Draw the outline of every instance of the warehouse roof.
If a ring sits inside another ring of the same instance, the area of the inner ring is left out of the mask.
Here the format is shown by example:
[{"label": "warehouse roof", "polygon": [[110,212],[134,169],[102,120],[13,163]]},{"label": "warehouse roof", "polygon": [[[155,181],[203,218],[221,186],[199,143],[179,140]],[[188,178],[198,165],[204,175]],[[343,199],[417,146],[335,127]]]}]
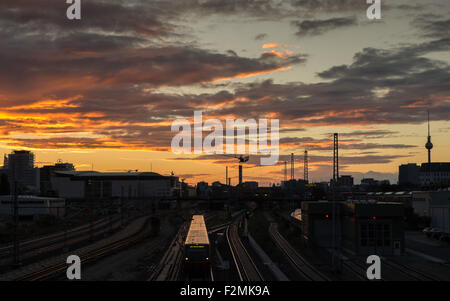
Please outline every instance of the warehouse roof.
[{"label": "warehouse roof", "polygon": [[54,174],[64,177],[70,177],[74,179],[74,180],[79,179],[81,180],[89,178],[104,179],[154,179],[169,178],[168,176],[164,176],[157,173],[151,172],[109,172],[84,171],[55,171]]}]

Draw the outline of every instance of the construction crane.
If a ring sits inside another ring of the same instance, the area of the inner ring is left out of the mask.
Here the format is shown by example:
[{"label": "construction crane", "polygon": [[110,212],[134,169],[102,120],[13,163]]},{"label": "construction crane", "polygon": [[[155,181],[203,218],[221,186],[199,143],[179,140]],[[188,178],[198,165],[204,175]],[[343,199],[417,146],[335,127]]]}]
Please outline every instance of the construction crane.
[{"label": "construction crane", "polygon": [[222,156],[231,157],[239,160],[239,184],[240,186],[243,182],[242,173],[242,168],[243,170],[242,164],[248,162],[250,158],[247,154],[247,156],[241,155],[227,155],[225,154]]}]

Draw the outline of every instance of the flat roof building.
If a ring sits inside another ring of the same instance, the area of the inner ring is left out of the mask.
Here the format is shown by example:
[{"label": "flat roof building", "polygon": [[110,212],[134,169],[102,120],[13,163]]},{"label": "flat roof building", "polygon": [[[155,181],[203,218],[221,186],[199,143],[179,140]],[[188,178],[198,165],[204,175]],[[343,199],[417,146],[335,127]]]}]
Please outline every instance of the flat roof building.
[{"label": "flat roof building", "polygon": [[4,164],[3,168],[7,171],[8,179],[10,184],[17,184],[16,190],[20,193],[33,192],[39,192],[40,188],[39,173],[39,169],[34,167],[34,155],[32,152],[23,150],[14,150],[12,153],[4,156]]},{"label": "flat roof building", "polygon": [[178,178],[173,176],[165,176],[151,172],[134,172],[112,173],[105,173],[90,171],[55,171],[51,177],[51,185],[59,197],[75,200],[98,199],[126,198],[131,199],[153,198],[160,199],[173,197],[175,188],[179,185]]}]

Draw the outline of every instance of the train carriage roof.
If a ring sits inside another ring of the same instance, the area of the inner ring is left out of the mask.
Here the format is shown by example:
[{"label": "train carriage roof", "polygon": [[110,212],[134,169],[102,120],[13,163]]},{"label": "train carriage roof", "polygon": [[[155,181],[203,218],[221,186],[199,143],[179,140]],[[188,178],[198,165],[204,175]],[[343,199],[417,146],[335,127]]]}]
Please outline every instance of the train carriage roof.
[{"label": "train carriage roof", "polygon": [[186,240],[186,244],[192,244],[205,245],[209,244],[209,241],[208,234],[204,220],[204,217],[201,215],[194,215],[192,219],[191,223]]}]

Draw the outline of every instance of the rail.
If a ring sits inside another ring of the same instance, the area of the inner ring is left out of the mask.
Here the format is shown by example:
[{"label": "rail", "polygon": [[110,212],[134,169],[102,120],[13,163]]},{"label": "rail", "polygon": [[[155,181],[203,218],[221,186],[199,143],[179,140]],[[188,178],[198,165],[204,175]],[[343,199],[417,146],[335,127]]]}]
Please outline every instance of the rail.
[{"label": "rail", "polygon": [[329,281],[329,279],[324,275],[316,268],[312,265],[294,249],[290,243],[279,233],[278,229],[278,225],[275,223],[271,223],[269,229],[269,233],[273,241],[278,247],[286,256],[294,268],[305,280],[312,281]]},{"label": "rail", "polygon": [[262,275],[243,244],[239,236],[236,224],[232,224],[226,228],[226,236],[227,240],[238,274],[240,281],[265,281]]}]

